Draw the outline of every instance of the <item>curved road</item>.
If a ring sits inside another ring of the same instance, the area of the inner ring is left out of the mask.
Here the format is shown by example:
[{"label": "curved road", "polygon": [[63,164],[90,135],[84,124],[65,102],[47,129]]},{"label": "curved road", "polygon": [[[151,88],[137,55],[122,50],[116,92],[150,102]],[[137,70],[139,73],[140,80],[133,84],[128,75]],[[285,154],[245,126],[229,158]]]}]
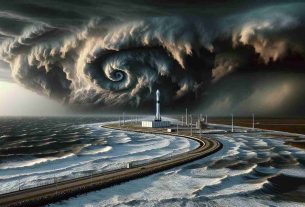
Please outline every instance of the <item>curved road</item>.
[{"label": "curved road", "polygon": [[172,157],[167,159],[158,159],[152,162],[147,163],[130,168],[122,169],[105,173],[100,173],[89,176],[59,182],[51,184],[18,191],[0,195],[0,206],[10,207],[41,206],[58,201],[66,199],[70,197],[96,190],[127,181],[149,175],[187,163],[207,156],[219,150],[222,146],[220,142],[208,138],[202,137],[202,138],[197,135],[192,136],[171,134],[163,131],[144,128],[131,127],[133,125],[128,125],[124,127],[118,126],[116,123],[111,125],[103,126],[102,127],[118,130],[130,131],[142,133],[164,134],[169,135],[173,135],[190,139],[195,140],[200,143],[199,147],[195,149]]}]

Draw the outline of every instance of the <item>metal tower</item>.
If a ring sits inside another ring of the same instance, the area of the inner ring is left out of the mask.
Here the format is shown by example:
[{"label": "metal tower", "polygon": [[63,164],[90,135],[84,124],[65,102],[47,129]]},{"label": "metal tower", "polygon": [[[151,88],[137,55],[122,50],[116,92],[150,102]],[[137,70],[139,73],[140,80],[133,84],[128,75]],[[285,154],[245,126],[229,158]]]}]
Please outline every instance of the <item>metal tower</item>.
[{"label": "metal tower", "polygon": [[155,121],[161,121],[160,108],[160,93],[158,89],[156,92],[156,112]]}]

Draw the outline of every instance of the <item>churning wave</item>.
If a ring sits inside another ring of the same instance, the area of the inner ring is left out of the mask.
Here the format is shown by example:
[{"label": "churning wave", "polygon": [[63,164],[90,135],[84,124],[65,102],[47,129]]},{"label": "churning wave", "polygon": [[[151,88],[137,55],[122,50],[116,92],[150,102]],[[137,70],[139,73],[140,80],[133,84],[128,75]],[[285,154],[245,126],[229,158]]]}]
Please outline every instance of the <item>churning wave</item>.
[{"label": "churning wave", "polygon": [[[128,162],[144,160],[144,161],[159,157],[169,156],[180,153],[185,152],[198,146],[196,142],[177,137],[149,135],[105,129],[100,127],[101,124],[91,124],[89,123],[97,120],[87,119],[89,120],[62,118],[44,119],[26,118],[18,120],[14,118],[8,118],[1,121],[3,131],[11,134],[1,140],[3,144],[0,148],[0,180],[2,192],[17,189],[19,184],[24,188],[27,186],[34,185],[52,180],[55,174],[58,179],[65,179],[83,175],[90,173],[98,172],[126,167]],[[23,130],[28,130],[26,136],[22,136]],[[100,119],[101,122],[108,119]],[[35,126],[40,124],[40,128]],[[89,124],[82,124],[85,122]]]},{"label": "churning wave", "polygon": [[220,151],[206,158],[195,162],[144,178],[126,183],[96,192],[70,199],[62,204],[53,204],[52,207],[67,206],[218,206],[304,206],[304,190],[305,184],[304,167],[305,154],[304,150],[285,145],[283,136],[272,135],[263,133],[253,133],[249,134],[211,135],[223,143],[224,148]]}]

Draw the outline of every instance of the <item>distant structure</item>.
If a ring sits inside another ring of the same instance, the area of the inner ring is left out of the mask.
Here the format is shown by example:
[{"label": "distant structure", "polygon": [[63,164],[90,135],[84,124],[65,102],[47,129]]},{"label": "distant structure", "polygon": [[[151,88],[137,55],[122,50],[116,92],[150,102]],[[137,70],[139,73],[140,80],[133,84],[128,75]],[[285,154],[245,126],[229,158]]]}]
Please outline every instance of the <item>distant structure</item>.
[{"label": "distant structure", "polygon": [[231,122],[231,132],[234,132],[234,116],[235,115],[231,114],[232,119]]},{"label": "distant structure", "polygon": [[188,126],[188,112],[186,107],[185,121],[186,126]]},{"label": "distant structure", "polygon": [[162,121],[160,111],[160,92],[158,89],[156,92],[156,110],[155,119],[151,121],[142,121],[142,127],[158,128],[167,127],[171,125],[170,121]]},{"label": "distant structure", "polygon": [[197,120],[196,124],[196,128],[199,129],[206,129],[208,127],[206,123],[204,118]]},{"label": "distant structure", "polygon": [[156,92],[156,112],[155,121],[161,121],[160,108],[160,93],[158,89]]},{"label": "distant structure", "polygon": [[253,112],[252,117],[252,128],[254,131],[255,127],[255,116]]}]

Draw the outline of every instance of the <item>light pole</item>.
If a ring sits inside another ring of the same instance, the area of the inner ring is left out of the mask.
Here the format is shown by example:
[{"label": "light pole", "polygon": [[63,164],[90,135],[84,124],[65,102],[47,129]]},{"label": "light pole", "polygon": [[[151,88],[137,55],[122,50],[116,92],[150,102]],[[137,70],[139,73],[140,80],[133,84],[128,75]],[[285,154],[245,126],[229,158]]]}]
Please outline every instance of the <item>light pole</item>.
[{"label": "light pole", "polygon": [[254,131],[255,127],[255,116],[253,112],[252,117],[252,128]]},{"label": "light pole", "polygon": [[188,123],[188,116],[187,107],[186,109],[186,115],[184,116],[186,116],[185,120],[186,124],[187,127]]},{"label": "light pole", "polygon": [[184,118],[182,114],[182,127],[184,124]]},{"label": "light pole", "polygon": [[232,118],[231,123],[232,121],[231,128],[231,132],[234,132],[234,116],[232,112],[231,116]]},{"label": "light pole", "polygon": [[192,135],[192,115],[190,115],[191,121],[190,120],[191,130],[191,137]]}]

